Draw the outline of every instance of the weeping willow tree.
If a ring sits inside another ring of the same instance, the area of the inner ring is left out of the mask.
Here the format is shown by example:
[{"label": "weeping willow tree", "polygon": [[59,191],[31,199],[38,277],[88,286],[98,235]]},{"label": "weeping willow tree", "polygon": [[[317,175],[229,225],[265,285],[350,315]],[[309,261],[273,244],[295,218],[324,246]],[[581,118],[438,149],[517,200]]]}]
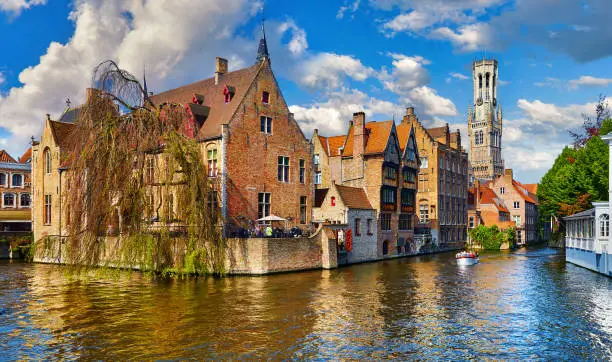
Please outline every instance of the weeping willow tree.
[{"label": "weeping willow tree", "polygon": [[168,103],[157,105],[150,100],[144,88],[134,76],[118,67],[113,61],[106,61],[96,67],[93,77],[93,88],[77,119],[71,139],[72,146],[66,161],[67,179],[63,192],[64,217],[67,234],[63,239],[66,263],[77,267],[104,266],[134,268],[156,272],[199,273],[224,274],[224,244],[221,232],[213,183],[208,179],[202,151],[196,141],[183,133],[187,115],[184,105]]}]

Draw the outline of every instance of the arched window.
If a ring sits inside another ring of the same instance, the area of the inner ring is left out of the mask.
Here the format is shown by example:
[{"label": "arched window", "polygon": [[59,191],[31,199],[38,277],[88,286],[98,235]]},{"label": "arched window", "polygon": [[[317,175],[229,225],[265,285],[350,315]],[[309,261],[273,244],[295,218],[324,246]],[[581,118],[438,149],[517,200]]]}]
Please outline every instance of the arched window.
[{"label": "arched window", "polygon": [[489,88],[490,84],[490,73],[486,73],[486,88]]},{"label": "arched window", "polygon": [[482,87],[482,74],[479,74],[479,89],[483,88]]},{"label": "arched window", "polygon": [[51,173],[51,156],[50,151],[47,147],[44,151],[43,160],[44,158],[44,167],[46,175]]},{"label": "arched window", "polygon": [[2,203],[3,201],[3,207],[15,207],[15,194],[11,193],[4,193]]},{"label": "arched window", "polygon": [[31,206],[31,202],[30,195],[29,193],[24,193],[20,194],[20,207],[29,207]]},{"label": "arched window", "polygon": [[609,235],[609,215],[607,214],[603,214],[599,216],[600,228],[600,236],[603,237],[608,237]]}]

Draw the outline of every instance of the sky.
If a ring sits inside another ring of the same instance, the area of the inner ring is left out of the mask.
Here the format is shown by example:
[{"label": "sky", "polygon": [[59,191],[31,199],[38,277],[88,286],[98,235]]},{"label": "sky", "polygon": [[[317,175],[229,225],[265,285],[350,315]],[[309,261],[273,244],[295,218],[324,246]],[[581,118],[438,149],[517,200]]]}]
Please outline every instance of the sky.
[{"label": "sky", "polygon": [[325,136],[345,133],[353,112],[365,111],[368,120],[401,119],[407,106],[414,106],[418,117],[427,128],[448,123],[451,130],[459,129],[467,149],[467,112],[472,100],[472,60],[495,57],[499,62],[498,103],[503,106],[503,159],[522,183],[538,182],[570,139],[567,131],[581,126],[584,114],[592,116],[599,95],[608,95],[612,81],[612,28],[607,24],[612,15],[610,0],[317,0],[302,1],[265,0],[0,0],[0,145],[16,158],[26,150],[32,136],[39,139],[47,113],[56,120],[65,109],[67,98],[73,105],[82,103],[95,66],[108,58],[141,79],[145,69],[149,90],[156,93],[213,76],[216,55],[228,59],[230,70],[253,65],[261,32],[262,8],[272,66],[286,100],[308,138],[316,128]]}]

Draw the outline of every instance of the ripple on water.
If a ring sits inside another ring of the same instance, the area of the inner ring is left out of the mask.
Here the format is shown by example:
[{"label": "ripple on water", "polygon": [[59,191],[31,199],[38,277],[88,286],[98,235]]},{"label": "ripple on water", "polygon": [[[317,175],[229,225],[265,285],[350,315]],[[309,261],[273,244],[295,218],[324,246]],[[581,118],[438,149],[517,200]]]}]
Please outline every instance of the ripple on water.
[{"label": "ripple on water", "polygon": [[479,265],[458,268],[451,253],[352,266],[330,271],[318,271],[260,277],[204,278],[184,280],[152,280],[137,273],[119,273],[117,277],[94,276],[88,279],[70,278],[59,267],[0,262],[0,349],[16,359],[176,359],[180,358],[249,359],[387,359],[515,359],[612,360],[612,280],[566,263],[561,252],[550,249],[522,249],[516,252],[483,254]]}]

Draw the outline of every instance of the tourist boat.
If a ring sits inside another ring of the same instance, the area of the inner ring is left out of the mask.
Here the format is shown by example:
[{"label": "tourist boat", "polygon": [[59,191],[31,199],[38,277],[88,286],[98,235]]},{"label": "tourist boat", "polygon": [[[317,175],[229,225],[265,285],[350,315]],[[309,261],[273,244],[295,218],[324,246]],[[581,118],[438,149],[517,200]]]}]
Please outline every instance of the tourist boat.
[{"label": "tourist boat", "polygon": [[462,251],[462,252],[457,253],[455,257],[458,265],[473,265],[479,262],[478,253],[470,252],[466,251]]}]

